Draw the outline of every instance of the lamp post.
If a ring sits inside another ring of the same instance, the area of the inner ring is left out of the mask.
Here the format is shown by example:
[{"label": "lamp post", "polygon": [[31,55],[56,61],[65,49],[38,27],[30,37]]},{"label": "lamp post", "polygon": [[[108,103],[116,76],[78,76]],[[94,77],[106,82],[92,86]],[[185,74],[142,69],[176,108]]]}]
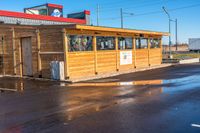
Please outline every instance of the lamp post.
[{"label": "lamp post", "polygon": [[171,19],[170,15],[167,10],[166,10],[164,6],[162,7],[164,11],[167,15],[169,20],[169,35],[170,33],[169,38],[169,58],[173,57],[172,56],[171,49]]},{"label": "lamp post", "polygon": [[127,14],[133,16],[134,14],[135,13],[131,13],[123,12],[123,11],[122,7],[120,10],[121,20],[121,28],[124,28],[124,14]]},{"label": "lamp post", "polygon": [[177,19],[175,20],[176,26],[176,51],[178,51],[178,20]]},{"label": "lamp post", "polygon": [[175,32],[176,36],[175,34],[176,47],[176,51],[178,51],[178,20],[177,19],[173,20],[171,18],[171,21],[175,23]]}]

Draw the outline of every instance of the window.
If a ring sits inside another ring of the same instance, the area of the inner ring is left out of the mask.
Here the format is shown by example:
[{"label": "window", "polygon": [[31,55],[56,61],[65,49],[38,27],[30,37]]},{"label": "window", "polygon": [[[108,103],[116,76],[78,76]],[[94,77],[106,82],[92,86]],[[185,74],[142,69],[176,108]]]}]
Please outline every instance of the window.
[{"label": "window", "polygon": [[97,50],[114,50],[115,48],[115,38],[113,37],[98,37],[96,38],[97,40],[96,39],[97,45]]},{"label": "window", "polygon": [[119,37],[118,40],[118,45],[120,50],[131,49],[133,48],[133,38],[129,38]]},{"label": "window", "polygon": [[93,50],[92,43],[92,36],[76,35],[69,35],[68,40],[69,51],[71,52],[76,51],[91,51]]},{"label": "window", "polygon": [[139,38],[137,39],[136,40],[136,49],[147,49],[148,47],[148,39],[144,38]]},{"label": "window", "polygon": [[153,48],[160,48],[160,44],[161,40],[159,39],[150,39],[150,47]]}]

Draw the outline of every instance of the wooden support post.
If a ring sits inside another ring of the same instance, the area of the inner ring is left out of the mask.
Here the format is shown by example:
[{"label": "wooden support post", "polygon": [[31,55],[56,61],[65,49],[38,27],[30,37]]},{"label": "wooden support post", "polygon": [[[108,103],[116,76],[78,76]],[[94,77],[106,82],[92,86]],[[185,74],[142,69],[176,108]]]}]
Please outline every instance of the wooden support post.
[{"label": "wooden support post", "polygon": [[41,79],[42,75],[42,71],[41,58],[40,52],[41,46],[40,33],[39,29],[37,29],[36,32],[37,46],[37,58],[38,56],[37,61],[38,65],[37,63],[38,70],[38,74],[40,75],[38,75]]},{"label": "wooden support post", "polygon": [[148,38],[148,65],[151,66],[150,55],[150,49],[151,45],[150,42],[150,38]]},{"label": "wooden support post", "polygon": [[119,71],[119,61],[118,61],[120,57],[119,58],[119,54],[118,41],[118,37],[115,37],[115,43],[116,57],[116,71]]},{"label": "wooden support post", "polygon": [[95,65],[94,64],[95,70],[95,74],[98,74],[98,68],[97,55],[97,49],[96,40],[96,36],[93,36],[93,42],[92,40],[93,44],[94,57],[94,61]]},{"label": "wooden support post", "polygon": [[160,62],[162,65],[163,53],[162,40],[162,39],[161,37],[160,40],[160,51],[161,49],[160,54]]},{"label": "wooden support post", "polygon": [[4,56],[5,58],[4,53],[5,53],[4,50],[4,44],[5,38],[6,37],[2,36],[2,64],[3,62],[2,66],[3,70],[3,75],[5,75],[5,61]]},{"label": "wooden support post", "polygon": [[12,47],[13,61],[13,75],[16,75],[16,52],[15,39],[15,30],[16,29],[12,28]]},{"label": "wooden support post", "polygon": [[68,79],[70,75],[69,74],[69,65],[68,61],[69,63],[68,52],[68,39],[67,35],[66,30],[64,27],[62,30],[63,39],[63,43],[64,57],[64,64],[65,78],[67,78]]},{"label": "wooden support post", "polygon": [[23,67],[22,64],[23,66],[22,61],[22,46],[21,48],[22,44],[20,42],[19,44],[19,59],[20,65],[19,63],[20,71],[20,76],[22,79],[23,75]]},{"label": "wooden support post", "polygon": [[136,68],[136,55],[137,57],[136,52],[136,40],[137,39],[133,38],[133,51],[134,59],[133,57],[134,62],[133,60],[134,64],[134,68]]}]

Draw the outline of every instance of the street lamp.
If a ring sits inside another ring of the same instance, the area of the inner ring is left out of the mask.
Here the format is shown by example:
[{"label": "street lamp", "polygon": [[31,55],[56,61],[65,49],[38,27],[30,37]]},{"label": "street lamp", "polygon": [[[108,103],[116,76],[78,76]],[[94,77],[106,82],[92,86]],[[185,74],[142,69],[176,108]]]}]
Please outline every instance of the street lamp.
[{"label": "street lamp", "polygon": [[123,12],[123,11],[122,7],[120,11],[121,17],[121,28],[125,27],[124,26],[124,16],[122,15],[127,14],[133,16],[134,14],[135,13],[131,13]]},{"label": "street lamp", "polygon": [[176,36],[175,34],[176,46],[176,51],[178,51],[178,20],[177,19],[173,20],[170,20],[175,23],[175,32]]},{"label": "street lamp", "polygon": [[167,10],[166,10],[164,6],[162,7],[164,11],[167,15],[169,20],[169,35],[170,33],[169,38],[169,58],[173,57],[172,56],[171,51],[171,19],[170,15]]}]

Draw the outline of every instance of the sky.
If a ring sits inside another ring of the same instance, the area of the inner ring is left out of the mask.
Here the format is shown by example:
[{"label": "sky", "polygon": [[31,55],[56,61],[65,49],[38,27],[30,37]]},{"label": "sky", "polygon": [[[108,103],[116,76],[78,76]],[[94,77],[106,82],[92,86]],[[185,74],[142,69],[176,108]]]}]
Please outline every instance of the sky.
[{"label": "sky", "polygon": [[[168,18],[162,9],[163,6],[168,10],[172,20],[178,19],[178,43],[187,43],[189,38],[200,38],[200,0],[106,0],[108,1],[102,0],[28,0],[7,0],[5,1],[1,1],[0,6],[0,10],[4,10],[17,11],[22,12],[24,7],[29,7],[46,3],[62,4],[64,7],[64,16],[69,13],[77,12],[85,10],[91,10],[91,21],[93,25],[97,25],[97,5],[99,5],[99,25],[103,26],[116,27],[121,27],[120,14],[120,8],[122,8],[124,13],[124,28],[137,29],[148,30],[168,32],[169,30],[168,22]],[[171,23],[172,37],[172,42],[175,43],[175,23],[173,22]],[[168,39],[169,38],[165,37],[163,42],[166,44],[168,43]]]}]

